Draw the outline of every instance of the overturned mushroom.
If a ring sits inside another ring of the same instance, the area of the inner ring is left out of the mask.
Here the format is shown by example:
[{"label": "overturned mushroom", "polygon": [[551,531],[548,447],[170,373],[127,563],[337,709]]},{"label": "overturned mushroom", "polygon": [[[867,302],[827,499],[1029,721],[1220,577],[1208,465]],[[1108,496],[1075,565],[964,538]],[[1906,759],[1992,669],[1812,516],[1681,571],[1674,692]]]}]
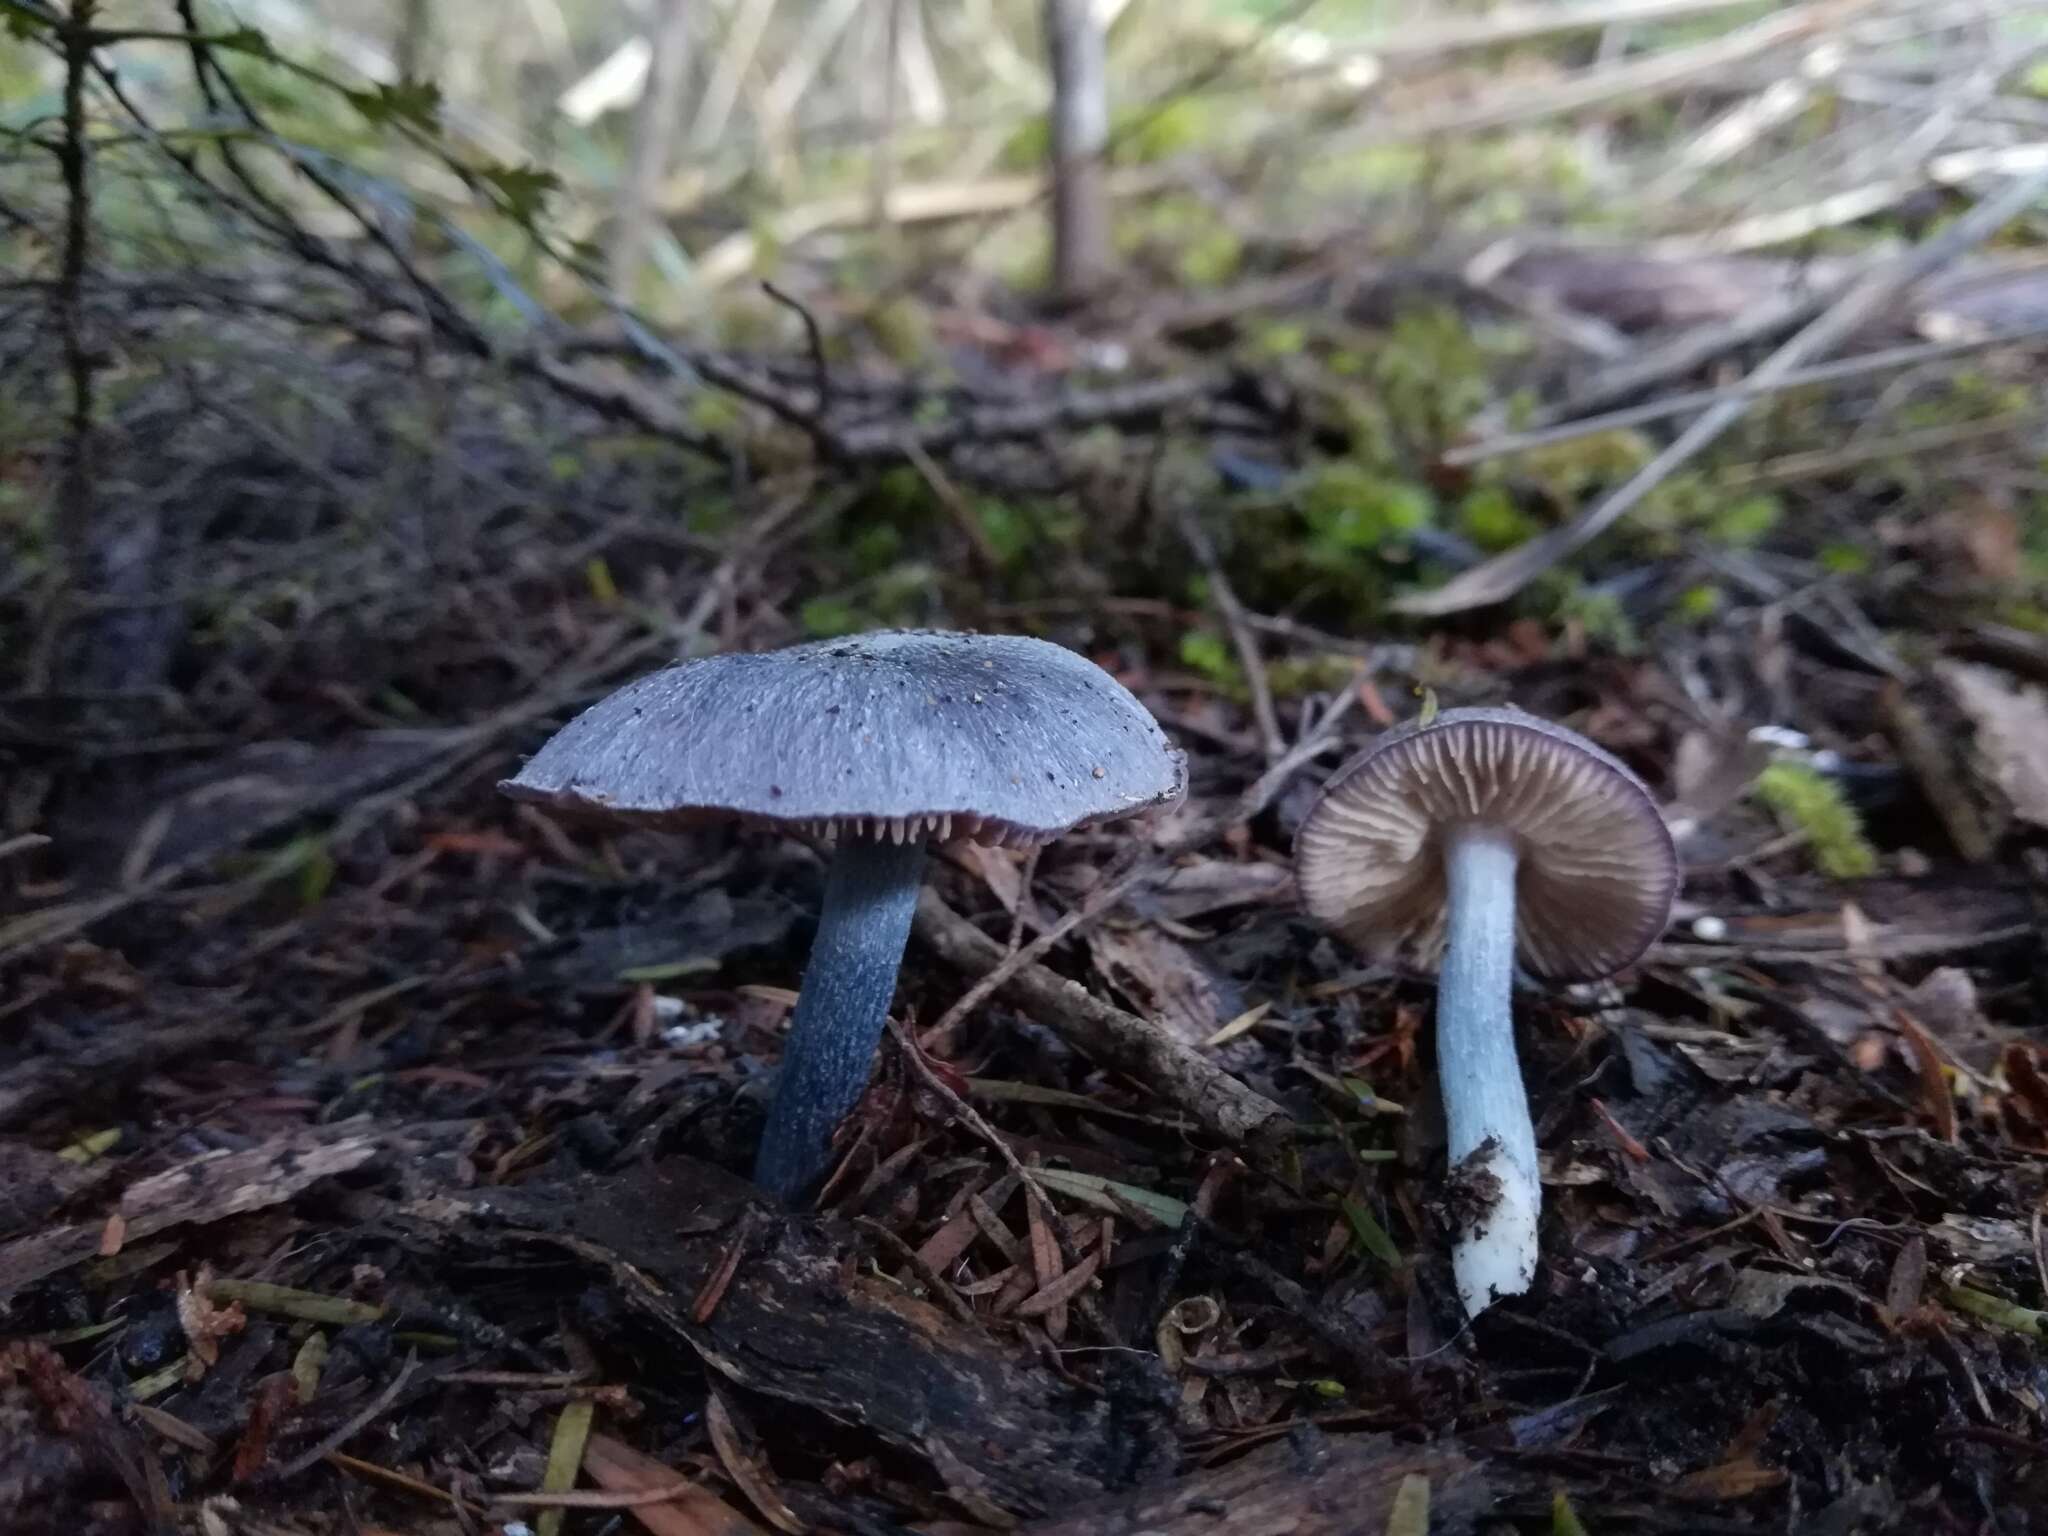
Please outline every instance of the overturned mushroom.
[{"label": "overturned mushroom", "polygon": [[916,904],[928,843],[957,838],[1019,846],[1044,844],[1073,829],[1177,801],[1185,791],[1185,760],[1131,693],[1086,659],[1047,640],[901,630],[686,662],[637,680],[588,709],[553,737],[501,791],[568,813],[660,828],[724,819],[808,833],[835,843],[819,922],[756,1165],[755,1181],[785,1203],[804,1195],[825,1170],[834,1128],[864,1091]]},{"label": "overturned mushroom", "polygon": [[1662,932],[1676,892],[1678,865],[1670,834],[1647,790],[1624,765],[1569,730],[1512,709],[1460,709],[1387,733],[1335,773],[1299,831],[1296,850],[1298,884],[1309,912],[1360,948],[1379,957],[1441,958],[1437,1015],[1438,1057],[1451,1163],[1474,1208],[1453,1249],[1453,1270],[1468,1315],[1528,1288],[1535,1277],[1540,1196],[1534,1132],[1514,1050],[1511,997],[1516,950],[1531,973],[1553,981],[1606,977],[1636,960]]}]

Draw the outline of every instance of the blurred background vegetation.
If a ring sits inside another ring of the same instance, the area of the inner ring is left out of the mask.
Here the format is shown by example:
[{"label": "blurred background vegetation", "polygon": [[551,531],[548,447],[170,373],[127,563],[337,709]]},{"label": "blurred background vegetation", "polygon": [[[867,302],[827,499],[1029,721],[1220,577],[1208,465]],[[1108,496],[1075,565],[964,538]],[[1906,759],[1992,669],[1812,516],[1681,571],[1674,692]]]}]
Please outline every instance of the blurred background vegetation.
[{"label": "blurred background vegetation", "polygon": [[[1287,663],[1303,687],[1367,638],[1428,638],[1410,595],[1580,518],[1646,467],[1700,406],[1862,277],[2042,163],[2048,121],[2048,16],[1996,0],[1558,0],[1500,5],[1419,0],[642,0],[513,0],[484,4],[0,0],[11,43],[0,55],[0,244],[11,272],[0,396],[0,609],[7,685],[30,695],[175,691],[188,713],[221,689],[223,720],[339,655],[378,657],[375,718],[439,717],[461,697],[408,673],[451,620],[450,592],[502,618],[559,599],[673,617],[709,549],[758,511],[764,482],[845,489],[772,600],[790,635],[910,621],[1042,624],[1064,599],[1092,626],[1153,623],[1177,664],[1227,690],[1244,681],[1208,610],[1216,571],[1257,614],[1333,642]],[[1714,443],[1664,468],[1617,532],[1521,581],[1487,619],[1528,617],[1617,655],[1820,582],[1861,582],[1887,625],[1931,595],[1994,622],[2039,629],[2048,559],[2032,357],[2048,309],[2030,274],[2037,229],[2025,211],[1853,335],[1898,360],[1763,392]],[[1054,27],[1073,27],[1105,61],[1055,85]],[[1216,541],[1209,567],[1172,530],[1190,510]]]}]

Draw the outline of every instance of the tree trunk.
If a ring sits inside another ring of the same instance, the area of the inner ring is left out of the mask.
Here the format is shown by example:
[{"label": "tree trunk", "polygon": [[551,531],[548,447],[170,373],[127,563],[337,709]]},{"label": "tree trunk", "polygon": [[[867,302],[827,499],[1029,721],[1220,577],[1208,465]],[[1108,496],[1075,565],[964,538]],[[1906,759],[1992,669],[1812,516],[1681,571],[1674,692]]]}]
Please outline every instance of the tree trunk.
[{"label": "tree trunk", "polygon": [[689,63],[689,0],[655,0],[650,18],[651,65],[637,110],[627,174],[620,191],[609,263],[612,288],[621,300],[630,304],[659,214],[658,204],[680,128],[682,103]]},{"label": "tree trunk", "polygon": [[1054,281],[1060,297],[1070,302],[1083,299],[1100,287],[1112,264],[1104,158],[1108,136],[1108,118],[1105,39],[1091,0],[1044,0],[1044,25],[1053,84],[1050,143],[1054,222]]}]

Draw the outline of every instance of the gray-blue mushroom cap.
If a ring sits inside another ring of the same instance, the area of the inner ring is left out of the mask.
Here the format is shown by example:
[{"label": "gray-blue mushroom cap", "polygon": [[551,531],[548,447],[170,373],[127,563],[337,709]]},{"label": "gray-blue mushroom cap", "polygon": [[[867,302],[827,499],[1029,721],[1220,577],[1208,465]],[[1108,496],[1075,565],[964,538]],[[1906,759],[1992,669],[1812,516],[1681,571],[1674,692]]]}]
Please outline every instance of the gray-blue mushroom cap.
[{"label": "gray-blue mushroom cap", "polygon": [[1186,760],[1132,693],[1087,659],[1054,643],[1029,637],[892,630],[759,653],[727,653],[680,663],[638,679],[584,711],[545,744],[501,791],[566,813],[665,827],[725,819],[824,833],[1036,845],[1073,829],[1177,802],[1185,794]]}]

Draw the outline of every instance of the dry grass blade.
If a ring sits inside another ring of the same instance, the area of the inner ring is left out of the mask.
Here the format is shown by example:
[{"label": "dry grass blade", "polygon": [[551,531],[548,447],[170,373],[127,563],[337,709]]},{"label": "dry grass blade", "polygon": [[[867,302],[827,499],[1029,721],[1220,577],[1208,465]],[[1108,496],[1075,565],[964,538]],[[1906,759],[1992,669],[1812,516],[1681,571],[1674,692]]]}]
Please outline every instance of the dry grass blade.
[{"label": "dry grass blade", "polygon": [[[558,1416],[552,1437],[546,1466],[539,1491],[545,1494],[565,1493],[573,1488],[582,1464],[594,1416],[595,1404],[588,1400],[577,1400],[565,1405]],[[536,1536],[559,1536],[565,1513],[556,1508],[544,1510],[536,1521]]]},{"label": "dry grass blade", "polygon": [[807,1528],[789,1507],[776,1488],[771,1477],[742,1442],[739,1430],[723,1397],[715,1388],[708,1392],[705,1414],[706,1425],[721,1465],[766,1520],[786,1536],[805,1536]]},{"label": "dry grass blade", "polygon": [[694,1482],[680,1481],[666,1465],[603,1433],[592,1433],[585,1447],[584,1472],[605,1491],[591,1497],[609,1502],[578,1506],[624,1509],[653,1536],[763,1536],[762,1528]]}]

